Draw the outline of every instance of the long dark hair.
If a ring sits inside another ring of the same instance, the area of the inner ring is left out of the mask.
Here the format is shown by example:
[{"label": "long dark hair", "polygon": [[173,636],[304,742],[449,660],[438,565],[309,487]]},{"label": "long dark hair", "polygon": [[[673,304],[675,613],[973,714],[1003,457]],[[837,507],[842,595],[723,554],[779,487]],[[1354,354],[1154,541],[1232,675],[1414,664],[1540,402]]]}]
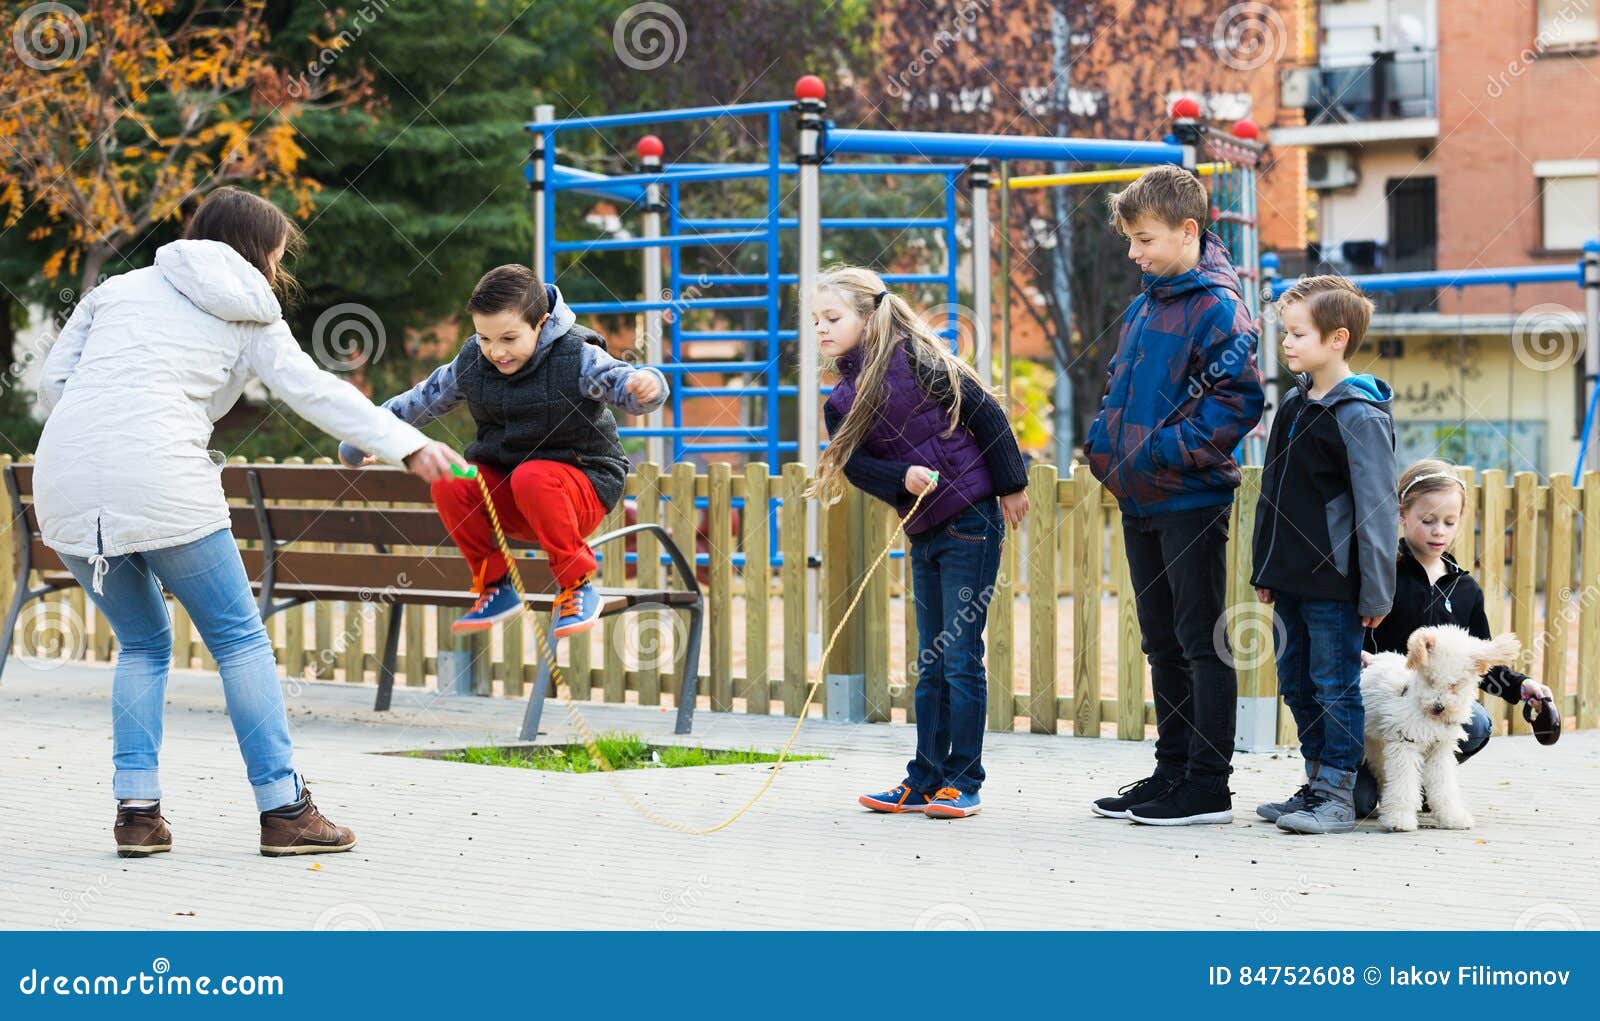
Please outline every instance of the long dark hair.
[{"label": "long dark hair", "polygon": [[285,246],[284,260],[298,254],[303,246],[303,235],[293,221],[273,204],[251,193],[226,185],[210,193],[190,218],[184,235],[187,239],[219,241],[229,245],[262,273],[280,299],[286,302],[300,294],[298,282],[280,264],[274,268],[270,257],[280,244]]}]

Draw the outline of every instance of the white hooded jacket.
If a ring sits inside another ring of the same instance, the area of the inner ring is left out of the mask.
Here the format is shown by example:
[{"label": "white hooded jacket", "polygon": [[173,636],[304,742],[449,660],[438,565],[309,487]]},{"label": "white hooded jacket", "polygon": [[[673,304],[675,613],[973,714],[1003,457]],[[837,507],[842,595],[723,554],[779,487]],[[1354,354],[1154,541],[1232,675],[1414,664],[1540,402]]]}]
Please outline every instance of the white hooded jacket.
[{"label": "white hooded jacket", "polygon": [[36,453],[35,501],[43,541],[57,551],[94,562],[96,592],[108,557],[177,546],[199,539],[231,525],[217,463],[207,451],[214,423],[231,408],[252,375],[317,428],[396,464],[427,443],[424,434],[368,400],[356,387],[320,369],[296,342],[265,277],[230,246],[217,241],[179,240],[160,247],[153,266],[107,279],[82,299],[45,359],[38,404],[48,416]]}]

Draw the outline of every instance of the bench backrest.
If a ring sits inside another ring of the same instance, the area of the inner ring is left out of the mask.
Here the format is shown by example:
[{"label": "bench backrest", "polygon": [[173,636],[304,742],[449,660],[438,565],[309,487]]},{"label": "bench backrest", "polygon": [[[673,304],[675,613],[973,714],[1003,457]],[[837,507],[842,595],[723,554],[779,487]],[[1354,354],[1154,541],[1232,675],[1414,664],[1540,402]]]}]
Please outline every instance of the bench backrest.
[{"label": "bench backrest", "polygon": [[[396,467],[354,469],[321,465],[225,465],[221,471],[223,492],[230,501],[231,527],[236,539],[257,547],[268,532],[277,542],[358,545],[369,549],[328,552],[289,548],[276,554],[276,583],[360,589],[466,590],[471,575],[432,504],[428,483]],[[50,573],[66,570],[59,557],[41,541],[33,500],[33,464],[8,465],[31,546],[33,567]],[[519,557],[518,567],[529,593],[559,591],[546,561]],[[261,548],[242,548],[241,554],[252,581],[261,580],[265,558]],[[509,543],[517,551],[537,549],[532,543],[513,539]],[[422,552],[387,552],[396,547],[420,547]]]}]

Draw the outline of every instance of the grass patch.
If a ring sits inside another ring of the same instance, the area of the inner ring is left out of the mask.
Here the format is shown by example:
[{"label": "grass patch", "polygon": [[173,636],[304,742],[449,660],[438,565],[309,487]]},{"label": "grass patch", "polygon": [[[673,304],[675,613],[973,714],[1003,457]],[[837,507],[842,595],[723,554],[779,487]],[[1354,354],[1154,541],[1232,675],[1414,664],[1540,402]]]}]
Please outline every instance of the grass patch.
[{"label": "grass patch", "polygon": [[[595,737],[596,749],[613,770],[621,770],[764,764],[777,762],[779,754],[753,749],[716,749],[673,745],[653,746],[638,735],[612,731]],[[414,751],[406,754],[418,758],[431,758],[460,763],[572,773],[591,773],[603,770],[601,763],[582,742],[563,745],[491,745],[431,752]],[[791,754],[786,762],[819,760],[825,756]]]}]

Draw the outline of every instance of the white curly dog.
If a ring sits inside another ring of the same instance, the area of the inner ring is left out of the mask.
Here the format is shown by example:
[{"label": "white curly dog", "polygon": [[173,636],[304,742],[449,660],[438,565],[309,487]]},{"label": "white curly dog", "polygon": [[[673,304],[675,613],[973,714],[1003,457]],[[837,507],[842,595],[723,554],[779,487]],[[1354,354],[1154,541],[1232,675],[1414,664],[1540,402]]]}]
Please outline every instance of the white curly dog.
[{"label": "white curly dog", "polygon": [[1419,628],[1408,639],[1407,654],[1385,653],[1374,655],[1360,677],[1365,710],[1365,746],[1367,762],[1380,784],[1380,823],[1392,831],[1415,831],[1425,792],[1438,827],[1463,830],[1473,825],[1473,817],[1463,803],[1458,782],[1456,752],[1483,674],[1493,665],[1511,664],[1522,650],[1517,636],[1508,632],[1488,641],[1475,638],[1459,626],[1447,625]]}]

